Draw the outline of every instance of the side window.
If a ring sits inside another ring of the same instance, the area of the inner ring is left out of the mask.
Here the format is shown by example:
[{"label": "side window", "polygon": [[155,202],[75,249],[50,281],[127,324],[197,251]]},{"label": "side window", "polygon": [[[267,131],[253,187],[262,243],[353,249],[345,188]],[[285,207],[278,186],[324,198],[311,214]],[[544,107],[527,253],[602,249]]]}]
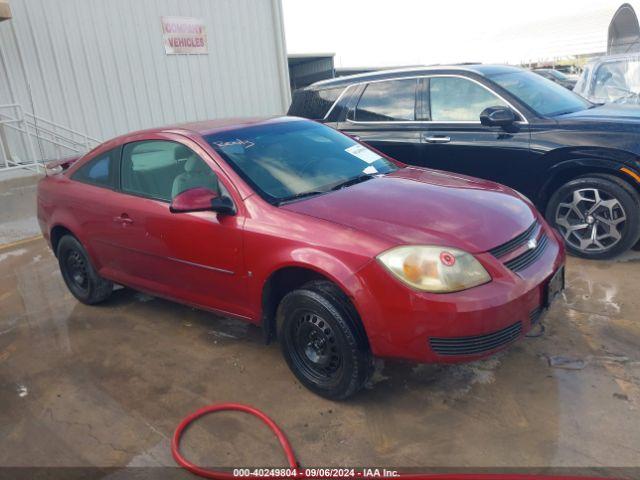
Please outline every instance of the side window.
[{"label": "side window", "polygon": [[194,152],[184,145],[175,142],[165,141],[142,141],[128,144],[124,147],[122,155],[121,178],[122,190],[129,193],[169,202],[178,194],[191,188],[202,187],[219,192],[217,177],[207,164]]},{"label": "side window", "polygon": [[588,64],[584,69],[579,78],[573,90],[575,92],[587,98],[589,93],[588,85],[588,81],[590,72],[590,67]]},{"label": "side window", "polygon": [[114,165],[117,159],[117,153],[120,149],[115,149],[97,157],[91,160],[81,167],[73,174],[71,178],[77,181],[107,188],[115,188],[117,182]]},{"label": "side window", "polygon": [[480,114],[486,107],[507,106],[501,99],[487,89],[468,79],[456,77],[432,77],[429,82],[430,88],[430,105],[432,121],[479,121]]},{"label": "side window", "polygon": [[294,92],[292,103],[288,111],[288,115],[305,117],[306,118],[319,120],[324,118],[345,87],[318,90],[298,90]]},{"label": "side window", "polygon": [[415,120],[415,109],[416,89],[418,82],[416,78],[412,79],[387,81],[371,83],[366,87],[356,107],[355,116],[355,121],[382,121],[386,122],[399,121],[410,121]]}]

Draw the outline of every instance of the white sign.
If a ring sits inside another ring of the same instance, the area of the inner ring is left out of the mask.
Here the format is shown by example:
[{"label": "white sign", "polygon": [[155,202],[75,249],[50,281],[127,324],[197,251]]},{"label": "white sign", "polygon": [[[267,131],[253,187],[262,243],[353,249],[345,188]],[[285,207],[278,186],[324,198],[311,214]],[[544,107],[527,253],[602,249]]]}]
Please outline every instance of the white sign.
[{"label": "white sign", "polygon": [[368,163],[372,163],[383,158],[379,156],[379,155],[363,146],[358,144],[353,146],[346,149],[345,151],[355,156]]},{"label": "white sign", "polygon": [[163,16],[161,18],[163,33],[163,41],[166,54],[208,54],[208,49],[206,31],[205,26],[202,20],[190,17],[171,17]]}]

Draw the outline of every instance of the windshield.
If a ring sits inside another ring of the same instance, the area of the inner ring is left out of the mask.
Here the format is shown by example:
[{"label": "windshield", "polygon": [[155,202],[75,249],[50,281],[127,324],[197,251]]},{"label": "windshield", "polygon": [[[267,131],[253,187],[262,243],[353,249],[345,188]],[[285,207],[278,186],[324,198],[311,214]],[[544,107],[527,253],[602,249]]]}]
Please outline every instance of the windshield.
[{"label": "windshield", "polygon": [[229,163],[232,168],[264,198],[271,203],[277,204],[298,198],[324,193],[340,187],[366,180],[377,174],[385,174],[398,169],[396,165],[348,137],[327,126],[311,121],[298,120],[252,126],[216,133],[205,137],[206,141]]},{"label": "windshield", "polygon": [[556,70],[550,69],[549,68],[548,72],[550,75],[560,80],[565,80],[568,78],[564,74]]},{"label": "windshield", "polygon": [[632,58],[618,59],[604,62],[595,69],[593,79],[593,97],[595,101],[603,102],[628,103],[630,99],[634,104],[640,91],[640,59],[634,57]]},{"label": "windshield", "polygon": [[489,75],[489,78],[523,102],[540,115],[547,116],[552,116],[575,112],[591,107],[591,103],[562,86],[532,72],[521,71],[517,72]]}]

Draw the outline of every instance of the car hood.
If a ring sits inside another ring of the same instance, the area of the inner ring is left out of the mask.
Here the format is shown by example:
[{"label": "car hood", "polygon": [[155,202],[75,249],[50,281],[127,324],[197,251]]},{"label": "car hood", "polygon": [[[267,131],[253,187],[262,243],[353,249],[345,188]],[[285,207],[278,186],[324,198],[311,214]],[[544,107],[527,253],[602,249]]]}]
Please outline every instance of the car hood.
[{"label": "car hood", "polygon": [[507,187],[483,180],[438,171],[406,166],[390,174],[372,179],[343,189],[285,205],[280,208],[358,229],[374,236],[384,237],[394,244],[425,244],[449,246],[463,249],[472,253],[483,252],[509,241],[532,224],[535,218],[534,210],[512,190]]},{"label": "car hood", "polygon": [[619,123],[619,122],[640,124],[640,105],[626,104],[606,104],[568,114],[563,115],[556,117],[559,121],[567,120],[607,121]]}]

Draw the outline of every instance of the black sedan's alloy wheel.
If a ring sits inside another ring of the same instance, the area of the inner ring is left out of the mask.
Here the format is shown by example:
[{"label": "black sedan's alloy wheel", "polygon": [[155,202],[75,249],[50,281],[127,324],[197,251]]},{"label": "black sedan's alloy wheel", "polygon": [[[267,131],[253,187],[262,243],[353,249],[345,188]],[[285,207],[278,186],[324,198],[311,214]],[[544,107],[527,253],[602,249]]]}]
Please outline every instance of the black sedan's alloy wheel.
[{"label": "black sedan's alloy wheel", "polygon": [[86,251],[77,239],[70,235],[66,235],[58,242],[57,255],[60,269],[64,280],[71,293],[81,302],[87,304],[95,304],[104,301],[111,295],[113,288],[112,282],[104,279],[99,276],[90,261]]},{"label": "black sedan's alloy wheel", "polygon": [[368,378],[372,370],[372,358],[364,334],[358,327],[357,314],[348,299],[339,289],[329,282],[316,281],[286,295],[278,307],[278,334],[283,354],[290,368],[301,383],[318,395],[335,400],[345,399],[360,390]]},{"label": "black sedan's alloy wheel", "polygon": [[597,259],[609,258],[625,251],[636,243],[640,235],[640,200],[637,193],[632,190],[619,179],[608,175],[598,175],[576,179],[564,185],[552,196],[546,212],[548,221],[558,229],[564,238],[568,251],[578,256]]}]

